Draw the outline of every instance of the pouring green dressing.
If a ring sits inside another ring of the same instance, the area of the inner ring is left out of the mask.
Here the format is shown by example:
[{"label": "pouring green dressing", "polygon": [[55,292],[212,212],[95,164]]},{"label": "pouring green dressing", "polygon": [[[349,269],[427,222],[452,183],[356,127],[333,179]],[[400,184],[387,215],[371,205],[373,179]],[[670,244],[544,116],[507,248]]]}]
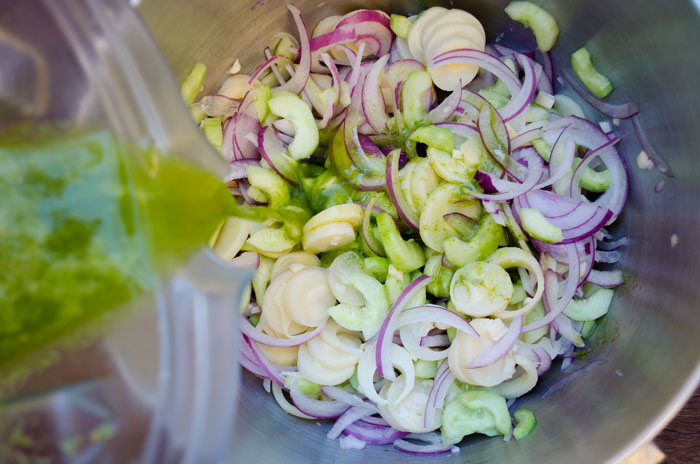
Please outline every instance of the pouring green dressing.
[{"label": "pouring green dressing", "polygon": [[49,135],[27,138],[25,133],[0,137],[0,303],[0,368],[21,359],[31,351],[47,346],[137,297],[153,290],[159,281],[176,271],[192,254],[205,245],[226,217],[237,214],[256,219],[259,213],[253,208],[239,207],[221,180],[188,161],[176,156],[168,156],[121,142],[109,130],[61,135],[49,130]]}]

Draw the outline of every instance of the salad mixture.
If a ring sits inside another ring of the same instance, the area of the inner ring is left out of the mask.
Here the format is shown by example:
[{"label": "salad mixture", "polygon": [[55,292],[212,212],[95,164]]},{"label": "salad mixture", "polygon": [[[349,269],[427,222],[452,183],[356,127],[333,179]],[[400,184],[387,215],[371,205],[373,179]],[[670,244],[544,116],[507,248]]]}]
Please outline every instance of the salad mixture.
[{"label": "salad mixture", "polygon": [[[205,65],[197,65],[183,86],[183,94],[208,137],[230,163],[229,191],[256,214],[226,220],[211,242],[221,257],[258,270],[242,305],[240,364],[260,378],[285,412],[304,419],[333,419],[327,438],[340,438],[341,447],[362,449],[366,444],[393,444],[398,450],[419,454],[451,453],[467,434],[523,439],[537,424],[531,411],[512,407],[516,399],[532,390],[557,356],[568,366],[609,308],[616,287],[623,283],[621,272],[605,269],[620,259],[625,239],[613,240],[607,229],[622,214],[628,188],[626,167],[616,147],[620,141],[610,121],[591,122],[578,102],[560,91],[567,87],[614,122],[637,116],[636,104],[613,105],[600,100],[614,90],[610,81],[596,70],[585,47],[570,57],[574,74],[553,64],[548,52],[555,44],[560,30],[551,14],[530,2],[513,1],[505,14],[531,29],[535,40],[514,48],[488,43],[481,23],[466,11],[433,7],[412,18],[364,9],[326,18],[309,30],[297,8],[290,6],[299,37],[280,32],[265,52],[267,59],[252,75],[241,74],[237,62],[218,92],[193,103],[204,79]],[[649,146],[647,156],[663,171],[664,166]]]}]

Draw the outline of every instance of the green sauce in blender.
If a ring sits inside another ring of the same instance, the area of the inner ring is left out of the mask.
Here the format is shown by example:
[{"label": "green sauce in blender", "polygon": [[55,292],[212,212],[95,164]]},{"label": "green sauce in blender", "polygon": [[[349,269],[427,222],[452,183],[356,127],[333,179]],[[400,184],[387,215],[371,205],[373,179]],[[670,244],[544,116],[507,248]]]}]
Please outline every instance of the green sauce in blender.
[{"label": "green sauce in blender", "polygon": [[236,207],[235,201],[219,179],[180,157],[164,155],[121,142],[108,130],[66,135],[50,135],[31,138],[13,136],[0,138],[0,367],[19,359],[31,351],[46,346],[134,298],[153,290],[159,281],[173,272],[209,239],[218,226]]}]

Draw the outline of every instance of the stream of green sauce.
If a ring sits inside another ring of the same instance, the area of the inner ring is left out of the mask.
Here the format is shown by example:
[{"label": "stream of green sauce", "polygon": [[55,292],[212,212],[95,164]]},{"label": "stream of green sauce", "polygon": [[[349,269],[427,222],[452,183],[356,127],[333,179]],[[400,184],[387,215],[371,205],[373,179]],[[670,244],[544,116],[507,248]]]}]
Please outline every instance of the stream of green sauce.
[{"label": "stream of green sauce", "polygon": [[44,135],[31,140],[16,135],[0,137],[0,368],[21,359],[32,351],[46,346],[106,313],[153,289],[160,280],[176,270],[192,253],[205,244],[235,203],[225,186],[217,178],[179,157],[167,156],[120,142],[108,130],[66,135]]}]

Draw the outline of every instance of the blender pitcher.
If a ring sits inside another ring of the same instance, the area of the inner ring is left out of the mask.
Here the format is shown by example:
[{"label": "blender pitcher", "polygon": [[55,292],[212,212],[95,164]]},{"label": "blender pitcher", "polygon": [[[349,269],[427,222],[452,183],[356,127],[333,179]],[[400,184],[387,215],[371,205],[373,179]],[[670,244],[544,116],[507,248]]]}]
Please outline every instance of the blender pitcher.
[{"label": "blender pitcher", "polygon": [[[50,348],[0,373],[0,462],[217,462],[226,452],[236,406],[239,375],[237,360],[237,306],[252,274],[219,260],[210,250],[201,250],[167,282],[158,284],[153,292],[130,303],[121,316],[109,319],[109,328],[82,334],[67,347]],[[103,129],[130,143],[189,159],[201,168],[221,177],[227,166],[193,124],[168,67],[135,11],[122,0],[0,0],[0,129],[18,125],[31,128],[49,124],[69,132],[78,128]]]}]

